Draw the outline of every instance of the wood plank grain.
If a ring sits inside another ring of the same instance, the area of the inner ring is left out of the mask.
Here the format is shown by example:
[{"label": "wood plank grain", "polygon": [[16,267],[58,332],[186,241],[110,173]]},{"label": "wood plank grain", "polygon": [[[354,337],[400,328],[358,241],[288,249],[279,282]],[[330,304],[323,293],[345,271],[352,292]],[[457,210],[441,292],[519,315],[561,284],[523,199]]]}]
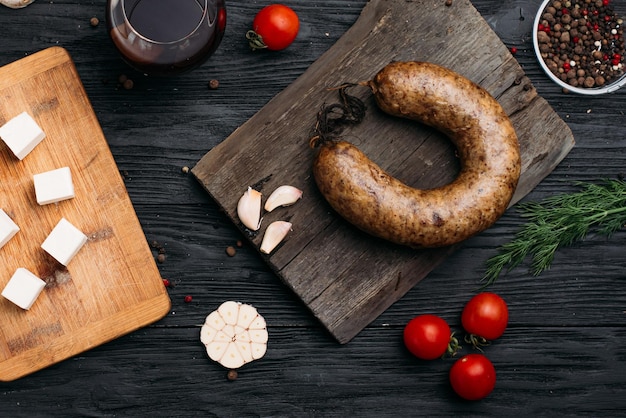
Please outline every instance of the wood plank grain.
[{"label": "wood plank grain", "polygon": [[[121,178],[69,54],[61,47],[52,47],[0,68],[0,120],[5,121],[26,110],[40,125],[47,137],[25,158],[18,161],[6,146],[0,149],[0,205],[21,228],[20,232],[0,250],[0,263],[2,270],[0,285],[2,289],[17,268],[25,267],[45,281],[47,286],[29,311],[21,310],[3,297],[0,301],[0,380],[13,380],[89,349],[153,322],[167,313],[170,302]],[[41,249],[40,245],[63,216],[88,236],[88,241],[66,268],[58,263]],[[53,204],[41,206],[36,203],[32,181],[32,175],[65,166],[70,168],[76,196],[72,199]]]},{"label": "wood plank grain", "polygon": [[[198,340],[199,328],[152,328],[149,333],[139,332],[119,339],[113,344],[101,346],[70,362],[40,372],[37,379],[20,380],[11,387],[0,384],[12,394],[0,406],[0,413],[19,411],[25,416],[44,409],[52,416],[98,416],[107,415],[142,416],[285,416],[347,416],[381,417],[408,416],[558,416],[622,416],[626,403],[626,388],[623,384],[626,329],[622,327],[578,328],[549,326],[537,328],[520,327],[509,331],[485,351],[497,369],[497,385],[490,396],[479,402],[459,401],[448,384],[448,374],[454,358],[425,362],[412,358],[401,343],[401,328],[369,327],[350,344],[339,347],[334,341],[308,329],[288,328],[270,328],[271,343],[264,359],[241,368],[237,381],[226,381],[226,370],[208,359],[201,344],[180,344]],[[89,396],[77,396],[70,402],[57,402],[68,397],[68,387],[82,389]],[[55,382],[42,390],[40,381]],[[43,391],[36,403],[27,401]],[[10,404],[20,401],[19,410]],[[333,351],[341,354],[329,355],[329,345]],[[142,355],[139,361],[136,353],[139,347]],[[590,392],[588,387],[597,387],[598,391]]]},{"label": "wood plank grain", "polygon": [[[358,20],[340,40],[299,78],[223,142],[206,154],[193,169],[194,174],[208,192],[237,224],[236,203],[246,186],[257,185],[266,196],[279,184],[291,184],[302,189],[305,197],[294,207],[266,214],[265,225],[278,218],[290,220],[295,226],[287,241],[266,260],[271,267],[342,344],[348,341],[423,278],[457,247],[423,251],[413,251],[366,237],[337,217],[319,195],[310,174],[312,155],[307,143],[317,110],[324,103],[338,100],[326,88],[369,78],[391,60],[427,60],[449,67],[479,83],[498,99],[511,118],[516,128],[522,152],[523,172],[514,202],[524,196],[561,161],[575,143],[571,131],[545,101],[539,96],[517,62],[469,1],[455,1],[451,7],[446,7],[443,2],[431,0],[419,1],[381,0],[368,3]],[[452,151],[442,135],[411,122],[399,121],[392,123],[380,112],[376,112],[371,96],[364,92],[363,97],[370,110],[366,120],[349,132],[349,138],[380,165],[410,185],[433,186],[456,175],[456,164],[438,164],[451,159]],[[260,243],[262,233],[249,238],[257,247]]]},{"label": "wood plank grain", "polygon": [[[167,262],[157,264],[162,274],[178,284],[169,290],[173,311],[158,323],[18,380],[0,383],[0,417],[140,416],[288,416],[321,417],[475,416],[486,417],[519,416],[623,416],[626,409],[624,331],[626,230],[608,240],[593,237],[583,244],[559,251],[552,268],[539,277],[529,276],[524,265],[504,276],[490,289],[505,295],[512,313],[506,335],[484,351],[496,364],[498,379],[496,390],[484,401],[468,403],[454,396],[446,380],[452,361],[421,362],[408,354],[400,340],[402,326],[414,315],[427,312],[441,314],[458,333],[461,306],[475,293],[487,259],[501,243],[508,242],[521,220],[512,209],[491,229],[470,240],[347,344],[340,347],[293,293],[282,284],[248,242],[230,259],[223,250],[242,236],[192,176],[180,173],[182,165],[192,165],[296,78],[352,24],[366,0],[290,1],[301,16],[302,34],[291,48],[271,55],[249,52],[243,36],[261,2],[229,1],[227,37],[215,58],[191,74],[165,81],[130,74],[108,42],[104,23],[93,29],[86,20],[93,15],[102,18],[106,0],[39,2],[19,11],[0,9],[3,37],[0,47],[0,65],[55,43],[69,48],[148,238],[166,245]],[[626,92],[591,99],[562,93],[539,68],[529,38],[532,15],[541,0],[473,0],[475,5],[506,44],[518,46],[516,57],[542,97],[546,98],[573,130],[577,147],[524,199],[533,199],[572,189],[572,182],[614,176],[625,168]],[[240,370],[238,381],[227,381],[223,368],[207,359],[198,338],[199,327],[207,314],[224,300],[251,301],[268,320],[270,339],[267,357]],[[134,90],[116,89],[115,80],[122,71],[135,77]],[[206,84],[210,78],[220,79],[220,89],[207,91]],[[526,19],[519,28],[511,28],[523,13]],[[186,294],[194,295],[192,304],[183,301]]]}]

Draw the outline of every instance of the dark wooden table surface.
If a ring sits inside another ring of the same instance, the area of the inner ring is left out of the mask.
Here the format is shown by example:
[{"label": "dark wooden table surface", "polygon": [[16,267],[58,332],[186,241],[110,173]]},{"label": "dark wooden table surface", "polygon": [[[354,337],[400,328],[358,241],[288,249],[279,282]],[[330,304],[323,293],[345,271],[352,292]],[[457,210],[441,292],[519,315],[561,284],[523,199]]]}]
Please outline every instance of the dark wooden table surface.
[{"label": "dark wooden table surface", "polygon": [[[622,230],[609,239],[593,236],[579,244],[559,251],[551,269],[534,278],[523,265],[502,277],[490,288],[508,300],[511,322],[504,336],[486,349],[497,370],[498,382],[491,396],[479,402],[461,401],[449,387],[447,373],[454,359],[424,362],[411,357],[400,340],[404,323],[421,312],[441,315],[459,331],[461,306],[476,292],[486,261],[523,223],[517,212],[509,211],[493,228],[466,242],[464,246],[349,343],[340,346],[270,270],[254,249],[241,247],[233,258],[224,251],[242,238],[191,174],[184,172],[294,80],[354,23],[366,1],[289,1],[301,18],[301,31],[295,44],[281,53],[252,53],[243,38],[256,11],[269,2],[229,0],[226,38],[212,59],[194,72],[170,79],[152,79],[132,71],[121,61],[109,41],[104,23],[105,1],[37,1],[23,10],[0,9],[0,66],[51,46],[63,46],[72,55],[149,242],[156,241],[165,250],[165,261],[158,264],[163,276],[177,285],[169,290],[172,301],[171,313],[157,323],[21,379],[0,384],[0,416],[405,416],[491,415],[496,416],[618,416],[626,413],[626,233]],[[533,200],[573,189],[573,182],[614,178],[626,172],[626,90],[604,97],[583,97],[565,93],[549,81],[535,60],[530,33],[539,0],[477,0],[473,3],[506,45],[518,47],[517,58],[539,92],[571,128],[578,143],[566,158],[525,200]],[[253,304],[267,319],[270,336],[266,357],[241,369],[237,381],[227,381],[224,368],[208,359],[198,337],[205,316],[227,299]],[[135,80],[132,90],[119,89],[117,79],[123,73]],[[207,86],[210,79],[219,79],[219,88],[211,91]],[[100,26],[90,27],[90,18],[100,17]],[[186,294],[194,299],[185,304]]]}]

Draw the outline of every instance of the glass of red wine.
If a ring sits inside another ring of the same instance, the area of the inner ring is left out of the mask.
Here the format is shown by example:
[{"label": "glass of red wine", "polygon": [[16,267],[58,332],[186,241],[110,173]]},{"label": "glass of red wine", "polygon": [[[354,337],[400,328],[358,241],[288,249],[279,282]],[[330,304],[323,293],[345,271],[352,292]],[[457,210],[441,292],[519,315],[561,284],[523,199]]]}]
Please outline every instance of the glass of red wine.
[{"label": "glass of red wine", "polygon": [[125,61],[135,69],[149,75],[163,76],[179,74],[194,69],[206,61],[214,52],[222,40],[226,23],[226,12],[224,0],[107,0],[107,26],[111,39]]}]

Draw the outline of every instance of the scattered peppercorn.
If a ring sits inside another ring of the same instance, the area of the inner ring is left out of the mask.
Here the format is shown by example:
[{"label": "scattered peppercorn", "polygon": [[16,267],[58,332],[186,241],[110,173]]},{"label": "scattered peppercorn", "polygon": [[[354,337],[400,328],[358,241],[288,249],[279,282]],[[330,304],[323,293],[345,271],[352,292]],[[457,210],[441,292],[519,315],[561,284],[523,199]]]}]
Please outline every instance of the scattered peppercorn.
[{"label": "scattered peppercorn", "polygon": [[150,243],[150,246],[152,249],[157,251],[157,255],[156,260],[160,263],[161,263],[165,262],[166,258],[166,251],[165,247],[161,245],[158,241],[155,240]]},{"label": "scattered peppercorn", "polygon": [[209,89],[214,90],[218,88],[219,86],[219,81],[216,79],[211,79],[209,82]]},{"label": "scattered peppercorn", "polygon": [[181,168],[182,172],[186,174],[187,173],[190,171],[189,167],[185,166]]},{"label": "scattered peppercorn", "polygon": [[192,296],[188,295],[184,297],[184,301],[185,303],[189,303],[192,302]]},{"label": "scattered peppercorn", "polygon": [[92,17],[90,20],[90,25],[93,27],[95,27],[99,25],[99,19],[96,17]]},{"label": "scattered peppercorn", "polygon": [[118,88],[122,87],[123,88],[127,90],[131,90],[134,86],[134,82],[128,76],[124,74],[120,74],[118,77]]},{"label": "scattered peppercorn", "polygon": [[445,6],[449,7],[450,6],[452,5],[452,0],[446,0],[445,2]]},{"label": "scattered peppercorn", "polygon": [[236,246],[240,248],[243,247],[243,241],[241,240],[237,240],[236,245]]},{"label": "scattered peppercorn", "polygon": [[232,257],[236,255],[236,250],[233,246],[229,246],[226,248],[226,252],[228,256]]},{"label": "scattered peppercorn", "polygon": [[518,51],[517,47],[511,47],[510,50],[511,54],[515,55]]},{"label": "scattered peppercorn", "polygon": [[235,370],[229,370],[227,374],[227,378],[229,381],[233,381],[237,379],[238,377],[238,372]]},{"label": "scattered peppercorn", "polygon": [[163,283],[166,288],[169,288],[171,286],[171,282],[167,279],[163,279]]},{"label": "scattered peppercorn", "polygon": [[543,11],[537,30],[537,38],[540,54],[549,70],[564,82],[573,87],[588,88],[597,88],[616,80],[624,74],[624,65],[625,45],[622,26],[624,21],[617,16],[607,0],[551,0]]}]

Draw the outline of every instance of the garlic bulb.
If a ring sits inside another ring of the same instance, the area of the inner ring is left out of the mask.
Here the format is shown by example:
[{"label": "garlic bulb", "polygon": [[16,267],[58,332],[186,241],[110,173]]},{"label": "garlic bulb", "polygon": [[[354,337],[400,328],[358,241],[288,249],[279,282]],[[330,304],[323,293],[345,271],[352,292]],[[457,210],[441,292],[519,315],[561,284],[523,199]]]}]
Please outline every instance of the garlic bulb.
[{"label": "garlic bulb", "polygon": [[34,2],[34,0],[0,0],[0,4],[1,4],[10,8],[16,9],[25,7]]},{"label": "garlic bulb", "polygon": [[285,238],[288,233],[292,228],[292,223],[284,221],[275,221],[270,224],[267,228],[263,237],[260,249],[261,253],[270,254],[279,243]]},{"label": "garlic bulb", "polygon": [[251,361],[262,358],[266,352],[268,337],[265,320],[253,306],[233,301],[226,301],[215,311],[208,315],[200,331],[200,340],[205,345],[208,357],[229,369],[236,369]]},{"label": "garlic bulb", "polygon": [[248,188],[241,197],[238,202],[237,209],[237,213],[240,220],[247,228],[253,231],[257,231],[260,227],[261,221],[262,194],[250,187]]},{"label": "garlic bulb", "polygon": [[288,206],[293,204],[299,200],[302,196],[303,192],[299,189],[295,187],[288,185],[283,185],[275,189],[272,193],[268,198],[265,204],[264,209],[269,212],[280,206]]}]

